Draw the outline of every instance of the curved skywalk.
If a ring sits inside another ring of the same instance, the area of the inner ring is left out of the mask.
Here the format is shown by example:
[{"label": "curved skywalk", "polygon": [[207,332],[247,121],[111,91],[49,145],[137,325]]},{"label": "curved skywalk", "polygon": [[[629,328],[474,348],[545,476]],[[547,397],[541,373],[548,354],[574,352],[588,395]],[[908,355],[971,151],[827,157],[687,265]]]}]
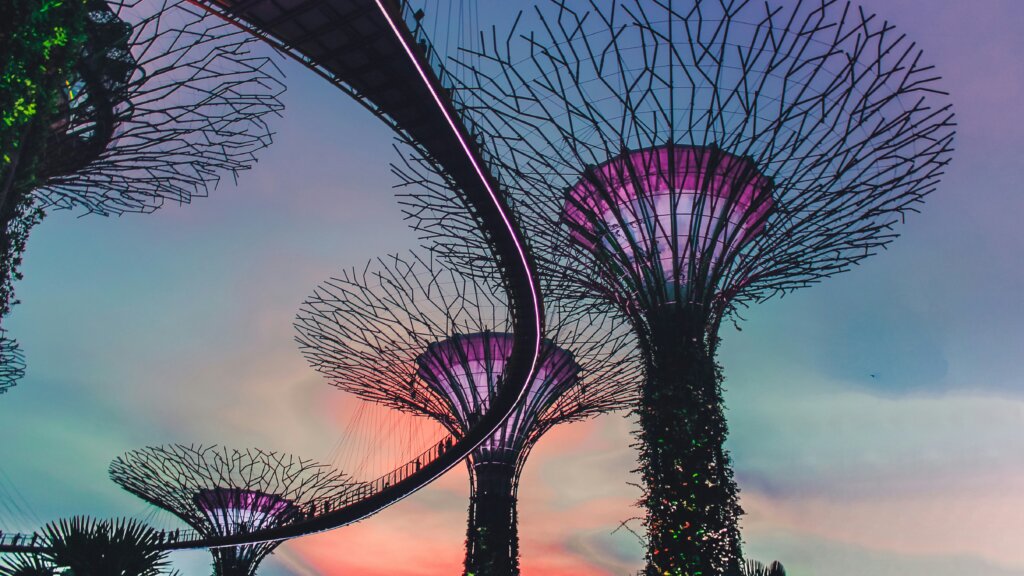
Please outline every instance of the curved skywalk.
[{"label": "curved skywalk", "polygon": [[[309,67],[360,102],[399,134],[439,164],[461,191],[486,234],[507,287],[516,341],[506,369],[506,387],[494,398],[490,411],[462,439],[444,439],[425,453],[376,480],[287,526],[228,537],[207,538],[188,529],[162,533],[162,549],[205,548],[286,539],[341,527],[367,517],[421,489],[461,461],[502,423],[517,403],[532,375],[540,348],[543,318],[542,303],[533,262],[522,240],[522,234],[492,176],[485,170],[474,135],[461,120],[431,61],[429,41],[408,26],[416,20],[406,3],[393,0],[190,0],[258,36]],[[0,536],[0,552],[40,551],[46,543],[36,534],[4,534]]]}]

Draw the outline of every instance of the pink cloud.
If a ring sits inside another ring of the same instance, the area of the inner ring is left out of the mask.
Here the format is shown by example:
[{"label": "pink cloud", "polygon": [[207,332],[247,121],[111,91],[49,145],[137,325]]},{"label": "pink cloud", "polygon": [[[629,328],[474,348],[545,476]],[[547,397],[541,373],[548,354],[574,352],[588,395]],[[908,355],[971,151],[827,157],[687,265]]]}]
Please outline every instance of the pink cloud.
[{"label": "pink cloud", "polygon": [[1024,476],[1002,478],[984,478],[940,491],[923,490],[918,494],[878,495],[856,499],[840,499],[815,496],[801,499],[774,500],[749,491],[743,493],[743,504],[748,513],[744,523],[747,537],[754,538],[787,531],[876,551],[925,556],[970,556],[982,558],[1007,568],[1024,569],[1024,550],[1019,546],[1020,535],[1024,533],[1024,517],[1020,512],[1024,507]]},{"label": "pink cloud", "polygon": [[[543,439],[527,463],[520,492],[520,540],[522,573],[532,576],[618,575],[638,567],[637,561],[615,552],[636,538],[624,531],[609,535],[623,520],[636,515],[634,489],[625,484],[633,457],[630,450],[614,437],[629,425],[614,418],[558,427]],[[460,466],[423,491],[364,522],[321,535],[295,540],[283,547],[279,557],[300,574],[336,574],[353,573],[368,576],[404,574],[428,576],[458,574],[462,567],[468,499],[468,477]],[[621,472],[609,475],[609,468],[619,468]],[[346,417],[343,409],[337,416]]]}]

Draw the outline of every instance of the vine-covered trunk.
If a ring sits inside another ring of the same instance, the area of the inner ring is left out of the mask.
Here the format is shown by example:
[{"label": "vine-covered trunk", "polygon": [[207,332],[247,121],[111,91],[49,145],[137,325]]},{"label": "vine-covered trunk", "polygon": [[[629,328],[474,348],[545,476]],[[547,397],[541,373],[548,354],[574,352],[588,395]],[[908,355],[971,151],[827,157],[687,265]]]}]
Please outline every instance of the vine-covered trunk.
[{"label": "vine-covered trunk", "polygon": [[260,554],[251,546],[239,546],[212,549],[214,576],[253,576],[257,571],[258,566],[266,552]]},{"label": "vine-covered trunk", "polygon": [[472,465],[471,478],[473,483],[467,534],[465,569],[465,576],[515,576],[519,575],[516,497],[516,469],[514,464],[478,462]]},{"label": "vine-covered trunk", "polygon": [[640,463],[645,492],[642,502],[646,509],[646,526],[648,530],[647,576],[735,576],[740,574],[741,557],[738,518],[742,512],[724,443],[728,432],[723,412],[720,371],[715,362],[705,315],[695,308],[683,309],[667,306],[653,312],[649,319],[651,337],[647,352],[648,376],[643,386],[640,408]]},{"label": "vine-covered trunk", "polygon": [[42,213],[35,209],[29,186],[33,180],[35,159],[30,158],[24,163],[22,152],[33,140],[29,125],[16,151],[9,154],[10,162],[4,166],[0,195],[0,324],[14,303],[13,290],[13,283],[19,276],[18,270],[28,235],[32,227],[41,220]]},{"label": "vine-covered trunk", "polygon": [[[18,147],[8,156],[10,160],[0,171],[1,176],[0,183],[0,269],[6,278],[8,262],[12,259],[13,245],[13,234],[9,229],[16,216],[17,208],[20,204],[23,193],[15,184],[18,178],[18,170],[21,148],[20,142]],[[0,309],[7,307],[0,303]]]},{"label": "vine-covered trunk", "polygon": [[47,156],[47,146],[53,122],[60,117],[64,86],[71,76],[85,40],[86,6],[84,0],[5,0],[3,12],[3,24],[0,28],[0,115],[0,319],[8,313],[13,301],[13,281],[19,277],[18,269],[29,231],[42,217],[41,211],[34,207],[32,190],[42,183],[42,168]]}]

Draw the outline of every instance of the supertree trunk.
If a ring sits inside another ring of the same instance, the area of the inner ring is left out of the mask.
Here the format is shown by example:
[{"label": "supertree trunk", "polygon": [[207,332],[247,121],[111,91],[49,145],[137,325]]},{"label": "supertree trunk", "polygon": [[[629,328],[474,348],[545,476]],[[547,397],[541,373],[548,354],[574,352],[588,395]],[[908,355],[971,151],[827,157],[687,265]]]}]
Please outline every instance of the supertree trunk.
[{"label": "supertree trunk", "polygon": [[254,562],[250,559],[241,558],[237,548],[222,548],[211,550],[213,558],[213,570],[214,576],[252,576],[255,572],[258,562]]},{"label": "supertree trunk", "polygon": [[5,3],[4,14],[5,21],[4,32],[0,33],[0,52],[5,56],[0,63],[0,320],[14,303],[13,288],[27,237],[31,229],[41,218],[41,211],[35,209],[31,190],[43,180],[47,161],[53,161],[53,149],[47,156],[49,140],[46,129],[61,118],[62,86],[69,76],[84,40],[83,25],[85,6],[83,2],[62,2],[51,0],[22,0]]},{"label": "supertree trunk", "polygon": [[19,272],[22,254],[30,231],[42,218],[42,211],[35,208],[30,184],[34,181],[38,158],[26,157],[21,153],[24,148],[32,148],[38,138],[30,124],[18,148],[11,155],[12,159],[3,175],[2,188],[0,192],[0,324],[15,303],[13,282],[20,277]]},{"label": "supertree trunk", "polygon": [[643,387],[640,408],[640,460],[645,492],[641,502],[646,508],[646,526],[648,530],[647,575],[672,576],[734,576],[740,574],[741,557],[738,518],[742,512],[738,502],[738,492],[723,445],[727,435],[727,426],[723,412],[720,371],[714,359],[714,336],[708,333],[706,317],[697,307],[680,308],[669,304],[649,316],[651,338],[648,348],[648,378]]},{"label": "supertree trunk", "polygon": [[513,464],[503,463],[471,463],[472,492],[467,533],[467,551],[465,563],[465,576],[519,576],[516,495],[516,469]]},{"label": "supertree trunk", "polygon": [[250,576],[251,573],[244,564],[239,563],[234,557],[233,551],[225,553],[220,550],[213,550],[213,576]]}]

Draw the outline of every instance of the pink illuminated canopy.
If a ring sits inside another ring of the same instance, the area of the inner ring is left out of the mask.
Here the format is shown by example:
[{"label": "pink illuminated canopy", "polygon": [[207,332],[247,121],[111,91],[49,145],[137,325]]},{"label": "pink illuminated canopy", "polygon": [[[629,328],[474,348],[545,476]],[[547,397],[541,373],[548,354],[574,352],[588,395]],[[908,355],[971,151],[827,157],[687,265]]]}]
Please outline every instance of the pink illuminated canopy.
[{"label": "pink illuminated canopy", "polygon": [[[497,393],[504,371],[505,365],[512,351],[514,336],[507,333],[484,332],[468,335],[456,335],[443,341],[433,343],[417,359],[419,376],[436,392],[444,398],[463,431],[468,430],[489,408],[492,396]],[[543,411],[553,404],[559,396],[575,384],[580,369],[572,354],[545,340],[535,375],[529,384],[526,396],[505,422],[477,450],[478,456],[482,453],[489,457],[500,458],[503,453],[513,453],[520,449]]]},{"label": "pink illuminated canopy", "polygon": [[279,525],[285,520],[296,514],[299,510],[295,504],[279,496],[255,491],[236,488],[213,488],[200,490],[194,497],[195,504],[207,517],[213,525],[228,534],[236,533],[241,530],[250,531]]},{"label": "pink illuminated canopy", "polygon": [[650,289],[651,277],[642,270],[656,270],[663,276],[658,284],[690,285],[692,278],[727,264],[737,252],[763,230],[765,220],[772,207],[772,181],[760,173],[751,160],[734,156],[713,147],[678,146],[670,145],[630,152],[587,170],[583,178],[568,191],[562,217],[569,227],[573,241],[593,252],[613,258],[621,269],[639,273],[641,287]]}]

